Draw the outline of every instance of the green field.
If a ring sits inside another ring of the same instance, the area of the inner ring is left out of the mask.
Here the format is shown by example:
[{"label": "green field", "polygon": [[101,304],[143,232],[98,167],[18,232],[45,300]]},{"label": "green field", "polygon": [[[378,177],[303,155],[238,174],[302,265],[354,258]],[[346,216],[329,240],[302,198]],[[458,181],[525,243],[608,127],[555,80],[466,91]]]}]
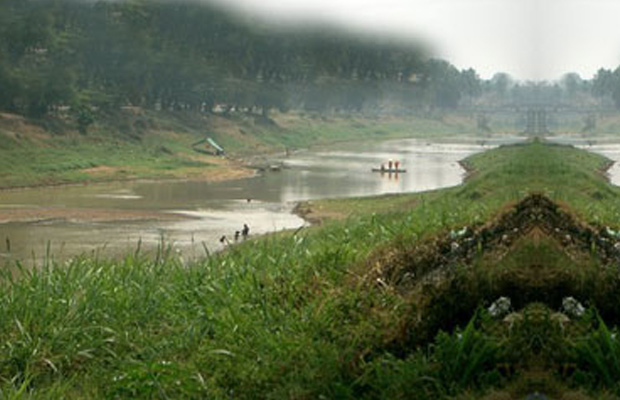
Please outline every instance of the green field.
[{"label": "green field", "polygon": [[[519,399],[537,391],[559,399],[616,398],[620,393],[620,346],[616,340],[620,279],[614,267],[614,234],[620,224],[620,189],[610,186],[599,172],[608,162],[602,157],[568,147],[534,143],[504,147],[471,157],[466,161],[473,173],[463,186],[414,195],[314,202],[308,206],[347,215],[344,221],[325,221],[322,226],[253,240],[186,266],[164,246],[155,258],[133,253],[118,261],[81,257],[62,265],[47,264],[34,271],[23,270],[20,279],[2,276],[0,299],[0,388],[3,398],[217,398],[254,399],[411,398],[422,399],[455,398]],[[486,308],[502,295],[510,296],[513,306],[508,316],[495,317]],[[587,307],[582,316],[560,312],[562,296],[574,296]]]}]

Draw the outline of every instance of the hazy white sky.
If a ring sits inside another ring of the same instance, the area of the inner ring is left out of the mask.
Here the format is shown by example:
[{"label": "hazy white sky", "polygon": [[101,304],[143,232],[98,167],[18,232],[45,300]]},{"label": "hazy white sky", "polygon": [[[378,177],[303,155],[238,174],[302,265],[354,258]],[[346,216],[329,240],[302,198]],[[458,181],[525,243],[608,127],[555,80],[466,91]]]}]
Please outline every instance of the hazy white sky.
[{"label": "hazy white sky", "polygon": [[485,79],[498,71],[506,72],[520,79],[555,79],[567,72],[578,72],[585,78],[591,77],[600,67],[615,68],[620,64],[620,1],[616,0],[214,0],[218,3],[254,13],[272,20],[292,24],[315,21],[351,28],[369,33],[386,34],[398,37],[421,39],[431,46],[437,55],[448,60],[460,68],[474,67]]}]

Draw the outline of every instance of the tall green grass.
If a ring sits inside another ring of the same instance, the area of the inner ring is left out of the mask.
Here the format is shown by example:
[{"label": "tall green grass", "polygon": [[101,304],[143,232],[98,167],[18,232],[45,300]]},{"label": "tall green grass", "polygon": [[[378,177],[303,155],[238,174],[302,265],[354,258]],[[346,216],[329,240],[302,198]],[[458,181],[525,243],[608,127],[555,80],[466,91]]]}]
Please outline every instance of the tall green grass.
[{"label": "tall green grass", "polygon": [[575,347],[576,360],[581,371],[577,376],[578,380],[584,381],[594,386],[599,385],[612,390],[616,395],[620,395],[620,346],[617,329],[610,329],[602,318],[598,317],[598,327],[576,342]]},{"label": "tall green grass", "polygon": [[[383,248],[405,246],[444,230],[485,222],[531,190],[543,190],[557,197],[562,187],[558,178],[570,177],[572,185],[562,190],[562,199],[584,216],[617,226],[617,189],[609,187],[594,171],[606,160],[573,149],[538,144],[501,148],[468,160],[479,172],[461,187],[409,196],[398,212],[381,208],[382,199],[354,200],[361,207],[344,222],[328,223],[323,227],[251,240],[188,266],[163,245],[155,257],[136,252],[116,261],[85,255],[61,264],[51,261],[37,269],[22,268],[19,279],[5,271],[0,280],[0,397],[12,398],[297,398],[440,398],[471,390],[478,390],[500,380],[494,371],[495,343],[471,324],[459,331],[440,335],[432,348],[388,350],[417,306],[395,291],[379,284],[370,286],[360,279],[376,251]],[[536,181],[527,178],[537,168],[543,168]],[[593,190],[608,194],[592,198]],[[366,213],[374,200],[375,213]]]}]

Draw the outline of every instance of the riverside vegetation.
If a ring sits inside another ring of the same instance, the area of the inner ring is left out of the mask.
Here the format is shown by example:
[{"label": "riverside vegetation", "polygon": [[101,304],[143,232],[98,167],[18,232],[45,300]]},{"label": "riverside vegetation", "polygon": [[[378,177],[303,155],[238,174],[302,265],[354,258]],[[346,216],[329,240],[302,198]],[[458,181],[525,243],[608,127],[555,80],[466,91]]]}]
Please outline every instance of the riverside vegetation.
[{"label": "riverside vegetation", "polygon": [[620,189],[609,185],[600,171],[608,165],[606,158],[573,148],[538,142],[502,147],[466,159],[470,177],[462,186],[418,194],[362,199],[314,202],[306,207],[349,212],[346,221],[326,221],[323,226],[251,240],[187,266],[163,245],[154,257],[138,251],[116,261],[83,255],[61,265],[50,261],[35,270],[21,269],[20,276],[2,275],[0,299],[0,392],[4,398],[414,398],[418,399],[463,398],[512,399],[536,393],[559,399],[617,398],[620,394],[620,346],[617,341],[619,288],[617,230],[620,221]]},{"label": "riverside vegetation", "polygon": [[[247,157],[349,140],[373,140],[427,135],[442,136],[476,132],[475,120],[466,114],[457,113],[441,116],[366,117],[362,115],[328,117],[310,113],[292,112],[285,114],[273,112],[270,118],[241,113],[230,115],[208,115],[190,112],[157,112],[140,109],[117,111],[93,123],[89,136],[79,135],[61,121],[49,119],[42,126],[16,115],[0,113],[0,189],[16,187],[148,178],[153,179],[225,179],[237,177],[244,171],[243,159]],[[226,149],[228,157],[224,158],[195,150],[209,151],[204,145],[192,146],[209,136]],[[251,174],[245,169],[245,176]]]},{"label": "riverside vegetation", "polygon": [[589,81],[572,72],[556,82],[517,82],[501,71],[485,81],[472,69],[460,70],[445,60],[433,59],[423,45],[322,27],[308,27],[290,32],[204,2],[180,2],[135,0],[117,1],[45,1],[3,0],[0,7],[0,188],[138,178],[178,178],[223,179],[231,177],[226,172],[239,166],[191,151],[192,144],[211,136],[234,156],[301,147],[328,141],[366,138],[375,139],[416,134],[522,132],[527,125],[527,112],[536,104],[546,104],[550,110],[547,123],[553,131],[609,135],[620,130],[617,111],[620,107],[620,70],[601,70]]},{"label": "riverside vegetation", "polygon": [[[410,135],[414,132],[471,132],[476,112],[456,113],[468,116],[438,120],[447,112],[455,112],[460,102],[480,92],[482,82],[473,69],[460,71],[447,61],[432,59],[420,45],[311,28],[289,33],[207,3],[133,0],[76,2],[71,0],[37,1],[5,0],[0,5],[0,188],[140,178],[175,178],[224,179],[250,175],[239,171],[239,164],[193,152],[192,145],[211,136],[233,157],[277,151],[330,141]],[[419,115],[411,119],[411,109]]]}]

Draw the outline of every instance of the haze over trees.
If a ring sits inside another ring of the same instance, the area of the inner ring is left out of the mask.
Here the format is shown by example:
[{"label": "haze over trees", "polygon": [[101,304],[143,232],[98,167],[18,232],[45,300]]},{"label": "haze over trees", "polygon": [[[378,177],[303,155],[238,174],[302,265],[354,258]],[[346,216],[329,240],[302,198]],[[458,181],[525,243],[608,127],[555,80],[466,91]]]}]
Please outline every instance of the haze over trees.
[{"label": "haze over trees", "polygon": [[242,109],[267,114],[270,109],[288,110],[292,108],[319,111],[359,111],[387,107],[424,107],[455,108],[462,97],[480,94],[481,82],[474,70],[460,71],[445,61],[429,59],[419,47],[345,35],[307,32],[276,32],[254,24],[249,24],[210,6],[180,2],[153,2],[144,0],[79,2],[64,0],[45,1],[7,0],[0,5],[0,109],[32,117],[41,117],[67,106],[84,125],[88,123],[92,110],[108,110],[130,105],[152,109],[212,111],[216,105],[223,105],[225,111]]},{"label": "haze over trees", "polygon": [[5,0],[0,6],[0,110],[32,118],[55,117],[70,118],[83,134],[98,116],[128,106],[153,110],[231,113],[240,112],[268,115],[271,110],[298,110],[322,113],[405,113],[421,111],[464,109],[475,112],[514,111],[521,112],[529,107],[543,105],[558,110],[614,110],[620,108],[620,68],[614,71],[601,69],[593,79],[587,81],[574,73],[568,73],[556,82],[520,82],[501,72],[483,81],[473,69],[459,70],[447,61],[430,58],[420,46],[393,42],[379,38],[309,30],[281,31],[232,15],[212,6],[197,3],[135,0],[121,1]]}]

